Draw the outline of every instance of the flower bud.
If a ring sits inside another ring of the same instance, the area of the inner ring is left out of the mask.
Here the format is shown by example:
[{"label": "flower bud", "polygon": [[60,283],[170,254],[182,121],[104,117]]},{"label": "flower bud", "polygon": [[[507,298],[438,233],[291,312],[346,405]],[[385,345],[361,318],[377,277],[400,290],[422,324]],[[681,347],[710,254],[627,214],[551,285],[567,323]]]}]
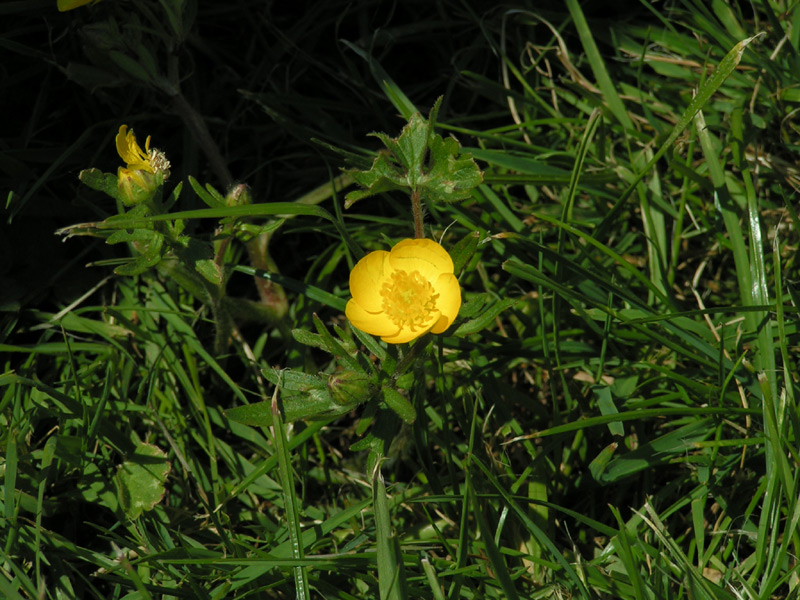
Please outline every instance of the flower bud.
[{"label": "flower bud", "polygon": [[245,184],[237,184],[229,191],[225,198],[225,202],[228,207],[247,205],[252,204],[252,198],[248,186]]},{"label": "flower bud", "polygon": [[352,371],[340,371],[328,378],[327,387],[333,401],[337,404],[343,406],[355,405],[366,402],[374,396],[377,391],[377,388],[369,376],[363,373]]},{"label": "flower bud", "polygon": [[118,189],[121,200],[127,206],[135,206],[151,200],[170,174],[170,163],[163,152],[155,148],[150,149],[150,137],[147,138],[144,150],[140,147],[132,130],[129,131],[126,125],[122,125],[115,139],[117,151],[126,166],[118,168]]}]

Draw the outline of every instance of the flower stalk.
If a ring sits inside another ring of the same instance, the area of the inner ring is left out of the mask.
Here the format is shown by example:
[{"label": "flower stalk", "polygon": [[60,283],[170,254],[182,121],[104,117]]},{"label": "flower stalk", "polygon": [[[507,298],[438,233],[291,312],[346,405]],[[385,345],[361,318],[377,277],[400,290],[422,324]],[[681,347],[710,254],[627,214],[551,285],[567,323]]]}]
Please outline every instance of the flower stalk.
[{"label": "flower stalk", "polygon": [[411,197],[412,211],[414,226],[414,238],[419,239],[424,238],[424,231],[423,210],[419,191],[415,189],[411,191]]}]

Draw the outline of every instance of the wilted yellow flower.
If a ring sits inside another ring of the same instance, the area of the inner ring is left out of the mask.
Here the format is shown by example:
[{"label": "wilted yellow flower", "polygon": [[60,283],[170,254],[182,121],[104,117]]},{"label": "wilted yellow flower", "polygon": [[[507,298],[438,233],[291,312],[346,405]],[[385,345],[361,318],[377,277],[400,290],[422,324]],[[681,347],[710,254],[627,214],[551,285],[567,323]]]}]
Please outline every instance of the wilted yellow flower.
[{"label": "wilted yellow flower", "polygon": [[116,138],[116,147],[119,155],[130,170],[143,170],[154,174],[154,169],[151,163],[150,148],[150,136],[147,137],[144,151],[138,144],[133,130],[128,131],[127,125],[122,125]]},{"label": "wilted yellow flower", "polygon": [[388,343],[401,343],[408,342],[428,332],[442,333],[451,325],[458,313],[461,303],[460,287],[454,273],[454,267],[451,257],[441,245],[429,239],[406,239],[395,245],[390,251],[375,251],[362,258],[352,270],[349,281],[352,298],[346,305],[346,316],[355,327],[370,334],[379,336]]},{"label": "wilted yellow flower", "polygon": [[163,152],[150,148],[150,136],[146,141],[144,150],[140,147],[132,130],[128,131],[127,125],[122,125],[115,140],[118,153],[127,166],[118,168],[118,186],[122,200],[127,205],[136,205],[150,200],[158,188],[169,175],[170,164]]}]

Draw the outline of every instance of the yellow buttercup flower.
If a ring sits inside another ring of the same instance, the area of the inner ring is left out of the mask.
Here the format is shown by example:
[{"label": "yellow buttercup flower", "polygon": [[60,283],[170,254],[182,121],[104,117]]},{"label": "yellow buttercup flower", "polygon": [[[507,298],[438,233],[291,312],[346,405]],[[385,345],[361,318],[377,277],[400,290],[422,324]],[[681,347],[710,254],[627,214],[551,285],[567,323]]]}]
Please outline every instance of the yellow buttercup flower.
[{"label": "yellow buttercup flower", "polygon": [[127,205],[131,206],[146,202],[153,198],[157,190],[169,176],[170,164],[163,152],[150,147],[150,136],[146,141],[144,150],[140,147],[132,130],[129,131],[126,125],[121,125],[115,141],[117,152],[127,166],[118,168],[118,186],[121,200]]},{"label": "yellow buttercup flower", "polygon": [[395,245],[390,251],[375,251],[362,258],[351,271],[349,283],[352,296],[346,306],[346,316],[355,327],[370,334],[379,336],[388,343],[401,343],[408,342],[429,332],[442,333],[451,325],[458,313],[461,303],[460,286],[453,272],[454,266],[451,257],[441,245],[429,239],[406,239]]}]

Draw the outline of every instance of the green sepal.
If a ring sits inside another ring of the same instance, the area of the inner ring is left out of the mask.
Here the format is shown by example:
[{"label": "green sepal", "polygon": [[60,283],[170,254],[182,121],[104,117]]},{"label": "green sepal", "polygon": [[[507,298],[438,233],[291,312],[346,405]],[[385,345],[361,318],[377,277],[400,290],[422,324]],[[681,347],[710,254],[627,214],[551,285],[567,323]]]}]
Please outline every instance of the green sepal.
[{"label": "green sepal", "polygon": [[241,183],[233,186],[228,192],[225,198],[225,205],[231,207],[249,205],[253,203],[252,195],[247,185]]},{"label": "green sepal", "polygon": [[355,371],[343,370],[329,376],[327,382],[327,387],[330,394],[331,398],[336,404],[347,407],[353,407],[368,401],[378,392],[378,386],[375,377],[371,377],[365,373],[360,371]]},{"label": "green sepal", "polygon": [[161,193],[161,188],[163,185],[163,175],[159,173],[154,174],[144,170],[120,169],[117,180],[118,197],[126,207],[131,207],[154,202],[156,195]]}]

